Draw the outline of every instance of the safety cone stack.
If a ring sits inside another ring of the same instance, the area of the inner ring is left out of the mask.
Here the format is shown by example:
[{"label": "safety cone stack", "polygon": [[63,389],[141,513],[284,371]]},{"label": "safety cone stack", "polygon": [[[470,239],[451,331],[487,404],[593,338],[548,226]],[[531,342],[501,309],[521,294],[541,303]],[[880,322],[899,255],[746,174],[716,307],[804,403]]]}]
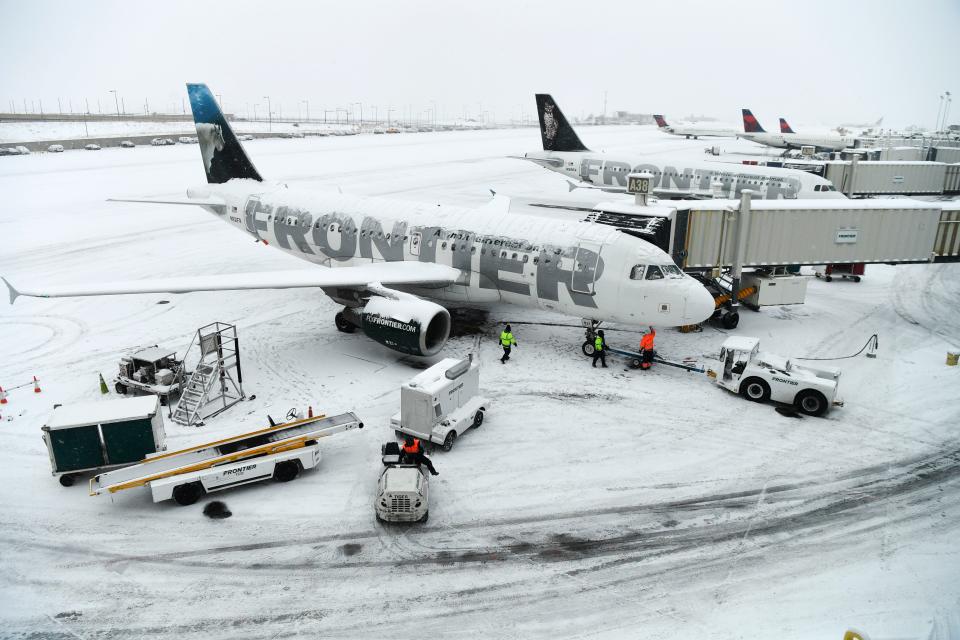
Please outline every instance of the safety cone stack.
[{"label": "safety cone stack", "polygon": [[99,380],[100,390],[101,394],[108,394],[109,390],[105,381],[101,373],[99,373]]},{"label": "safety cone stack", "polygon": [[7,392],[2,389],[4,388],[0,387],[0,404],[6,404],[8,403],[7,396]]},{"label": "safety cone stack", "polygon": [[34,392],[35,393],[41,393],[41,391],[38,380],[36,376],[33,376]]}]

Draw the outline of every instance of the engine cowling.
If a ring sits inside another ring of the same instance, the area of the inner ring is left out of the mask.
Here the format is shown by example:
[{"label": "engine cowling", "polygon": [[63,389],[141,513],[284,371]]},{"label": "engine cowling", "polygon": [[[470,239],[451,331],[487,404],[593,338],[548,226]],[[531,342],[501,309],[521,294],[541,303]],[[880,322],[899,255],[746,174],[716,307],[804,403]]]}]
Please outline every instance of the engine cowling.
[{"label": "engine cowling", "polygon": [[372,339],[398,352],[419,356],[433,356],[444,347],[449,337],[451,324],[450,313],[440,305],[417,298],[393,300],[374,295],[359,312],[363,332]]}]

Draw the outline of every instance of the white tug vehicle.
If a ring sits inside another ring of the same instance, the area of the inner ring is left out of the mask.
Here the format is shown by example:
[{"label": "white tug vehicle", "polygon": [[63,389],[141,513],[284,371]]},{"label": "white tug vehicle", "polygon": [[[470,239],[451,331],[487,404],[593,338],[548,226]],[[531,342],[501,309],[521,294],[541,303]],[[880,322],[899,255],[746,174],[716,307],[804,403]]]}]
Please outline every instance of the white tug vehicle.
[{"label": "white tug vehicle", "polygon": [[759,338],[735,336],[726,339],[721,348],[719,357],[722,374],[709,370],[708,374],[720,386],[755,402],[765,402],[770,400],[795,406],[802,413],[812,416],[821,416],[832,406],[843,406],[837,394],[840,372],[834,369],[798,365],[778,355],[759,352]]},{"label": "white tug vehicle", "polygon": [[375,511],[377,520],[391,522],[427,522],[429,515],[429,475],[420,465],[403,461],[398,442],[392,441],[382,446],[382,461],[384,468],[380,475],[375,503]]}]

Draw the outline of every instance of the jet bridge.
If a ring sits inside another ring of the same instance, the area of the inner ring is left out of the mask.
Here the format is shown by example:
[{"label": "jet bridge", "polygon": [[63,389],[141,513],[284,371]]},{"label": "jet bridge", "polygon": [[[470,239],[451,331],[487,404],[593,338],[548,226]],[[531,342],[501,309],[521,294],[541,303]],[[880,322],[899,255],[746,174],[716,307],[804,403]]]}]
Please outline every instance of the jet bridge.
[{"label": "jet bridge", "polygon": [[[927,202],[905,199],[882,200],[759,200],[750,202],[749,215],[740,216],[741,202],[737,200],[673,201],[644,207],[629,201],[602,202],[592,207],[572,207],[583,215],[582,221],[616,226],[626,233],[646,239],[670,254],[680,267],[688,271],[709,271],[733,268],[739,257],[740,266],[753,268],[846,263],[912,263],[960,261],[960,202]],[[741,222],[744,226],[740,256],[736,255]]]}]

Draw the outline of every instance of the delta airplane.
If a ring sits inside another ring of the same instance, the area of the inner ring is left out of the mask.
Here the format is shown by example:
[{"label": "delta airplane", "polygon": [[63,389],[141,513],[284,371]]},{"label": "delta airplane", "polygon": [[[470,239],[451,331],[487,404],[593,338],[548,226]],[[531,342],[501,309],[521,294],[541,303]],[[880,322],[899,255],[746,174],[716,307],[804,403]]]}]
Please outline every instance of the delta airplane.
[{"label": "delta airplane", "polygon": [[585,147],[552,97],[547,94],[536,94],[543,152],[527,152],[522,158],[592,187],[615,192],[626,192],[627,176],[633,172],[647,171],[653,174],[653,193],[661,197],[702,198],[715,198],[714,186],[721,192],[720,197],[737,199],[745,188],[760,193],[757,197],[766,199],[795,198],[843,198],[830,182],[821,177],[803,171],[751,165],[735,165],[716,162],[690,161],[659,161],[646,154],[633,157],[608,157],[601,153],[595,153]]},{"label": "delta airplane", "polygon": [[264,181],[244,151],[206,84],[187,84],[208,185],[187,190],[187,199],[121,201],[196,205],[266,245],[270,245],[313,264],[302,270],[243,273],[124,282],[16,288],[5,279],[12,303],[18,296],[59,297],[152,293],[301,288],[319,289],[345,308],[335,316],[336,328],[347,333],[359,328],[369,337],[395,351],[420,356],[431,356],[442,350],[450,334],[450,314],[445,306],[482,308],[503,303],[548,310],[600,322],[609,321],[638,325],[687,325],[702,322],[714,314],[714,300],[701,284],[679,270],[668,255],[650,243],[606,225],[511,213],[495,200],[485,207],[474,209],[296,190]]},{"label": "delta airplane", "polygon": [[799,149],[805,146],[813,146],[817,152],[830,151],[837,151],[853,146],[856,137],[830,133],[818,134],[795,134],[783,118],[780,119],[781,127],[781,134],[766,132],[749,109],[744,108],[742,111],[744,131],[739,137],[768,146],[787,149]]},{"label": "delta airplane", "polygon": [[663,115],[655,114],[653,116],[657,124],[658,130],[672,135],[683,136],[688,139],[692,138],[697,139],[701,137],[726,137],[733,138],[737,136],[738,131],[732,128],[726,127],[712,127],[709,125],[701,123],[686,123],[671,125],[667,123]]}]

